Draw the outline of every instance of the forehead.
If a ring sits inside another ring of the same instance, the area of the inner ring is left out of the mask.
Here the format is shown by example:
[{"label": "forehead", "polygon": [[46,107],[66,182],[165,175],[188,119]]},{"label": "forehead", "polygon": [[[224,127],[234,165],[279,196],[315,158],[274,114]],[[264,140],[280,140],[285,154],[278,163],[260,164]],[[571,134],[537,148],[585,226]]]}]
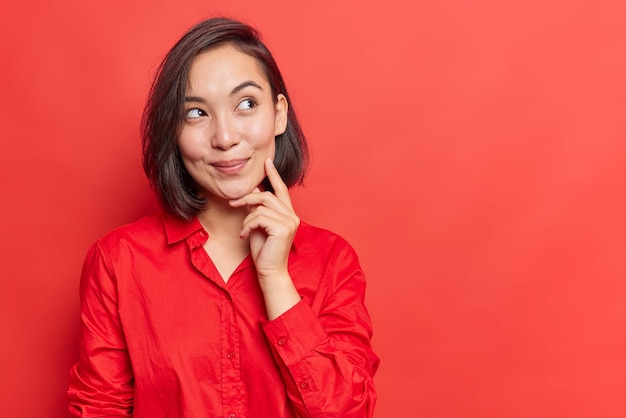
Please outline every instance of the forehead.
[{"label": "forehead", "polygon": [[264,85],[268,85],[269,83],[262,67],[256,58],[241,51],[235,47],[229,44],[225,44],[200,53],[193,59],[190,69],[188,79],[187,88],[193,90],[204,88],[217,89],[221,87],[226,89],[245,81],[251,80]]}]

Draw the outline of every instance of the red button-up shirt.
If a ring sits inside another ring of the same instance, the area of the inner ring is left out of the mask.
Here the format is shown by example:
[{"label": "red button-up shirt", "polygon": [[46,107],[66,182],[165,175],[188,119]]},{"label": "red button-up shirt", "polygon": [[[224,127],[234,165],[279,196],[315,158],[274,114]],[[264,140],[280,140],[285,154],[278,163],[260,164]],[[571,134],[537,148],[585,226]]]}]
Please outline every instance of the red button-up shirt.
[{"label": "red button-up shirt", "polygon": [[253,262],[249,255],[225,283],[202,246],[209,237],[197,219],[189,223],[159,214],[115,230],[94,244],[87,255],[81,280],[81,332],[79,361],[71,370],[68,394],[72,415],[88,417],[133,416],[137,418],[178,418],[221,417],[237,418],[320,417],[372,417],[376,396],[372,378],[378,366],[378,359],[371,349],[371,323],[364,304],[365,279],[354,252],[347,242],[333,233],[301,223],[289,257],[289,273],[302,299],[297,305],[274,320],[268,321]]}]

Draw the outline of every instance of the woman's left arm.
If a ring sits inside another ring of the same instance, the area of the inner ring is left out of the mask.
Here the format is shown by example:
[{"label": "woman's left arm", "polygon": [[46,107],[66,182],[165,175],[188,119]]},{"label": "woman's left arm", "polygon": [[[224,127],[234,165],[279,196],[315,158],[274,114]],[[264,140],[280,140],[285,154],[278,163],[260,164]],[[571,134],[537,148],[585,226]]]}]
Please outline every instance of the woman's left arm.
[{"label": "woman's left arm", "polygon": [[325,279],[336,285],[323,298],[323,305],[314,310],[308,300],[304,299],[275,320],[264,323],[263,328],[282,373],[292,405],[299,415],[305,417],[349,417],[372,418],[376,397],[373,377],[380,361],[371,349],[372,328],[370,319],[364,304],[365,279],[353,250],[344,242],[339,242],[327,269]]},{"label": "woman's left arm", "polygon": [[274,190],[274,194],[257,190],[240,199],[230,202],[233,207],[247,206],[251,209],[243,224],[241,237],[250,239],[251,254],[254,261],[269,320],[263,327],[286,384],[287,393],[295,410],[303,417],[348,417],[368,418],[372,416],[376,397],[372,379],[380,361],[371,349],[372,326],[364,303],[365,279],[353,249],[344,240],[338,240],[333,249],[332,259],[328,260],[325,280],[331,284],[330,294],[324,298],[324,303],[314,312],[309,301],[302,300],[288,272],[288,257],[300,221],[293,209],[287,187],[269,159],[264,167]]}]

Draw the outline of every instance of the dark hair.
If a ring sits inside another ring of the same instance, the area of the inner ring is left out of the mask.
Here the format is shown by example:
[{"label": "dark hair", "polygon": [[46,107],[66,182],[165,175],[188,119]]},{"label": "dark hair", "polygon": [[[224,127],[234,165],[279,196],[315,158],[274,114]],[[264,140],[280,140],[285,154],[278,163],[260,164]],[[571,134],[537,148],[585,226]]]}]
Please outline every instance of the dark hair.
[{"label": "dark hair", "polygon": [[[270,84],[273,98],[277,102],[277,96],[282,93],[289,102],[286,131],[276,137],[276,150],[274,163],[286,185],[290,187],[302,182],[308,163],[308,151],[305,138],[297,119],[284,82],[278,67],[268,48],[261,42],[259,33],[253,28],[243,23],[225,18],[213,18],[201,22],[189,30],[168,53],[158,69],[145,106],[141,124],[143,167],[163,209],[169,213],[184,219],[190,219],[201,211],[206,206],[206,199],[197,194],[195,181],[191,177],[182,163],[177,142],[184,118],[184,99],[188,83],[188,74],[193,61],[199,53],[228,43],[238,50],[256,59]],[[269,183],[265,178],[264,187],[271,190]]]}]

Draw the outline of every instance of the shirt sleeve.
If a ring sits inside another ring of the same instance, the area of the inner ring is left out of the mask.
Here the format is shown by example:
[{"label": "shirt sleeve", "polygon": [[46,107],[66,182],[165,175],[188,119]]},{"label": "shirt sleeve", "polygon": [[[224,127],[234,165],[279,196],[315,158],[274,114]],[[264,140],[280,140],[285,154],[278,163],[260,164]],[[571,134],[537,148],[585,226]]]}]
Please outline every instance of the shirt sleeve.
[{"label": "shirt sleeve", "polygon": [[291,309],[272,321],[265,321],[262,325],[284,379],[288,396],[298,416],[316,418],[338,417],[372,418],[376,397],[373,377],[380,361],[371,348],[372,325],[364,304],[365,278],[354,252],[346,243],[329,261],[323,281],[329,284],[329,289],[319,289],[314,302],[303,299]]},{"label": "shirt sleeve", "polygon": [[99,244],[95,244],[88,252],[82,271],[80,290],[80,342],[79,361],[71,368],[68,397],[71,416],[82,417],[125,417],[132,416],[133,394],[133,376],[118,311],[118,302],[116,280],[112,271],[106,261],[105,253]]}]

